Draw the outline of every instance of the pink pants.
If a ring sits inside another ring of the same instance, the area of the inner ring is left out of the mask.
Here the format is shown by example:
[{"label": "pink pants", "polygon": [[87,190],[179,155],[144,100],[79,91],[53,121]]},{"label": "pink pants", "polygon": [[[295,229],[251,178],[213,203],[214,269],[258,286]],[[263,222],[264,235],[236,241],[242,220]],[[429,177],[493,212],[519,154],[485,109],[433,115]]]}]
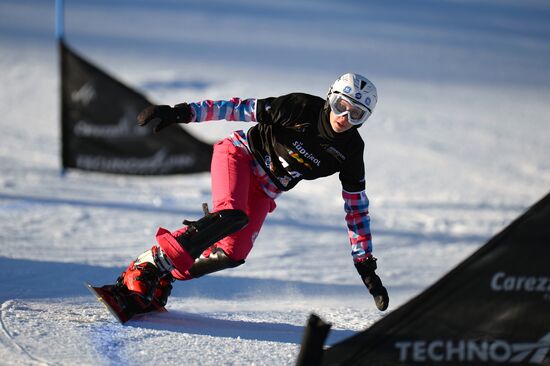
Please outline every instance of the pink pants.
[{"label": "pink pants", "polygon": [[[245,228],[221,240],[215,244],[218,248],[223,249],[230,258],[237,261],[245,259],[249,253],[268,213],[273,212],[276,207],[275,201],[265,194],[252,170],[252,157],[244,148],[235,146],[230,139],[224,139],[214,145],[214,150],[211,165],[212,193],[212,211],[218,211],[224,209],[239,209],[246,213],[249,218],[249,223]],[[203,255],[209,255],[209,249]]]},{"label": "pink pants", "polygon": [[[246,213],[250,221],[243,229],[228,236],[213,245],[224,250],[230,259],[237,261],[244,260],[252,249],[253,243],[257,236],[268,213],[273,211],[276,207],[274,200],[265,194],[252,170],[253,158],[243,147],[236,147],[230,139],[225,139],[214,145],[214,149],[211,166],[212,192],[212,212],[224,209],[238,209]],[[184,233],[188,227],[184,227],[171,233],[161,228],[157,234],[157,242],[177,267],[171,272],[175,278],[181,280],[188,280],[192,278],[188,270],[193,263],[193,259],[182,249],[174,238]],[[207,248],[201,255],[208,257],[211,252],[211,248]]]}]

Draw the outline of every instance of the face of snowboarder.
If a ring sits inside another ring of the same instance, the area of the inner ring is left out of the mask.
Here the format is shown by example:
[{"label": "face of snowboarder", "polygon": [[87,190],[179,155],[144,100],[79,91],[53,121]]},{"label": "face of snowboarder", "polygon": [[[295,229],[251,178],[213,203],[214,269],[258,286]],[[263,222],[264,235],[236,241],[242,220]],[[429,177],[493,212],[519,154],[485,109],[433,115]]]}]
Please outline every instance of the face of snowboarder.
[{"label": "face of snowboarder", "polygon": [[353,127],[353,125],[349,123],[348,118],[348,114],[346,114],[338,116],[332,111],[330,111],[329,120],[330,120],[330,124],[334,132],[339,133],[345,132]]}]

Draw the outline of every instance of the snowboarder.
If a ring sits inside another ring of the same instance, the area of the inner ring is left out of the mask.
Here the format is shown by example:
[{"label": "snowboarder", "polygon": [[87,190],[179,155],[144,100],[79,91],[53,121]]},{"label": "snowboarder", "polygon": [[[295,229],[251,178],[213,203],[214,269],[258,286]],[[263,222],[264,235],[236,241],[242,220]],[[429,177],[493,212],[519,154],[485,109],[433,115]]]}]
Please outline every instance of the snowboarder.
[{"label": "snowboarder", "polygon": [[[138,125],[153,124],[155,133],[172,124],[216,120],[258,122],[246,132],[236,131],[229,137],[215,144],[211,165],[213,213],[205,212],[205,217],[197,222],[183,222],[188,225],[173,233],[161,228],[157,234],[157,243],[131,263],[118,279],[115,288],[125,295],[134,313],[146,312],[164,306],[171,291],[173,280],[189,280],[217,271],[242,265],[249,253],[267,215],[276,208],[275,199],[283,192],[292,188],[301,180],[311,180],[338,173],[342,186],[342,194],[354,265],[373,298],[378,310],[387,310],[389,300],[387,291],[376,272],[376,259],[372,255],[370,220],[368,213],[369,202],[365,190],[365,175],[363,157],[364,143],[357,129],[368,119],[377,103],[377,90],[373,83],[361,75],[349,73],[337,79],[330,88],[326,99],[302,93],[292,93],[284,96],[261,99],[233,99],[225,101],[207,100],[195,103],[182,103],[174,106],[152,105],[138,115]],[[220,218],[232,223],[233,227],[220,235],[219,228],[206,227]]]}]

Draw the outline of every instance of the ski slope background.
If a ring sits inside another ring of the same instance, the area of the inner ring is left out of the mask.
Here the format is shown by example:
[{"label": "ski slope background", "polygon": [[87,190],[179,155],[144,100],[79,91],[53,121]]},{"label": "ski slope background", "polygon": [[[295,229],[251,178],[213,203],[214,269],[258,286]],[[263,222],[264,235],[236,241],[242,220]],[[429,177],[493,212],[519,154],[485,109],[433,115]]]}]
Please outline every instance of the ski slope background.
[{"label": "ski slope background", "polygon": [[[370,1],[159,1],[66,1],[66,7],[66,36],[68,44],[96,64],[159,103],[173,104],[187,100],[277,96],[298,90],[322,96],[336,77],[350,71],[366,74],[378,87],[380,100],[374,115],[360,131],[366,142],[365,158],[375,254],[379,259],[379,273],[390,291],[391,311],[423,290],[483,244],[550,189],[550,5],[543,1]],[[201,203],[210,201],[209,174],[166,177],[129,177],[71,171],[60,175],[59,87],[53,2],[0,0],[0,364],[9,365],[129,364],[274,365],[295,363],[306,318],[313,311],[334,325],[327,343],[332,344],[366,328],[385,315],[378,312],[352,265],[337,176],[303,183],[279,199],[244,266],[188,282],[176,283],[166,314],[152,316],[121,326],[84,289],[82,282],[111,283],[137,254],[152,246],[158,225],[177,230],[183,220],[201,217]],[[197,136],[212,143],[237,128],[250,128],[250,124],[216,122],[189,128]]]}]

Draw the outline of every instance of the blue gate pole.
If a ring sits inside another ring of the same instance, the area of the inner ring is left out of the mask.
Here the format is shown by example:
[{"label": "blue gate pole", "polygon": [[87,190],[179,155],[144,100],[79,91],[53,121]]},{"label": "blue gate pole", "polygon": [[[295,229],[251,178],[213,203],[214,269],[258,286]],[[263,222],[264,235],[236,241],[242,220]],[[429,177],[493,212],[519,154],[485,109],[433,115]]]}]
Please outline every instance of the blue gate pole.
[{"label": "blue gate pole", "polygon": [[56,0],[55,3],[56,25],[56,38],[59,40],[63,40],[64,36],[64,0]]},{"label": "blue gate pole", "polygon": [[59,107],[60,133],[61,137],[60,146],[60,153],[61,157],[60,168],[60,176],[64,178],[66,171],[64,164],[64,139],[63,112],[63,68],[64,70],[62,50],[64,42],[64,0],[55,0],[55,34],[57,43],[59,62]]}]

